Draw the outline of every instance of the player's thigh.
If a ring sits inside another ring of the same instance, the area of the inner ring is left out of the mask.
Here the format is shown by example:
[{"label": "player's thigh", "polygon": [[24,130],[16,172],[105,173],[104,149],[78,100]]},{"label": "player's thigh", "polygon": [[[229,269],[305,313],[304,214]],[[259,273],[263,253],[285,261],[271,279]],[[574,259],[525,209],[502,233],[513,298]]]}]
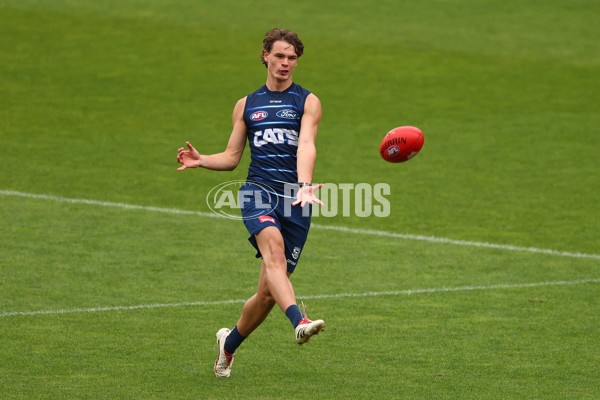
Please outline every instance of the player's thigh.
[{"label": "player's thigh", "polygon": [[270,226],[263,229],[255,235],[257,244],[262,255],[263,259],[266,263],[273,262],[285,262],[284,241],[283,237],[279,229],[274,226]]}]

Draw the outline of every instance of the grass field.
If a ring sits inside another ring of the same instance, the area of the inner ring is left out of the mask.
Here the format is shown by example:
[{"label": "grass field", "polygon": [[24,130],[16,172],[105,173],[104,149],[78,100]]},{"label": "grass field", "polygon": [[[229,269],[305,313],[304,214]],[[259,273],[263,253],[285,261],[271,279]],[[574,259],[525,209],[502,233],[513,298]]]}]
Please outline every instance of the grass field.
[{"label": "grass field", "polygon": [[[600,4],[590,0],[558,1],[442,0],[323,3],[311,0],[274,7],[245,1],[89,0],[0,0],[0,381],[0,399],[288,399],[292,398],[521,399],[598,399],[600,370],[600,131]],[[259,269],[242,222],[212,217],[204,197],[213,186],[225,181],[246,178],[247,153],[236,171],[225,173],[197,170],[177,172],[176,149],[189,140],[204,153],[222,152],[230,132],[231,112],[236,101],[265,83],[265,70],[258,60],[263,33],[277,25],[298,31],[306,46],[294,79],[321,98],[324,114],[317,142],[316,182],[390,184],[390,217],[317,217],[293,281],[297,295],[309,306],[309,316],[326,319],[326,331],[307,346],[296,346],[289,322],[277,309],[238,351],[231,379],[215,379],[212,367],[216,354],[215,331],[236,323],[243,301],[254,293]],[[426,137],[422,152],[408,163],[392,165],[378,157],[379,142],[388,130],[399,125],[420,126]]]}]

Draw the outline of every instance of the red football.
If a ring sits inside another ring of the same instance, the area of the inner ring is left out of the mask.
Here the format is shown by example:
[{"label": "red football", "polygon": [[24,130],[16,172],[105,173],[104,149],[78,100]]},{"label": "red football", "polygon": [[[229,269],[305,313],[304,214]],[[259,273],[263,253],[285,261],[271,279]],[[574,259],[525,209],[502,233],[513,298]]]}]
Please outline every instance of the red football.
[{"label": "red football", "polygon": [[424,143],[424,136],[421,130],[415,127],[409,126],[402,126],[392,129],[383,139],[380,146],[380,153],[383,159],[389,162],[397,163],[406,161],[414,157],[421,149]]}]

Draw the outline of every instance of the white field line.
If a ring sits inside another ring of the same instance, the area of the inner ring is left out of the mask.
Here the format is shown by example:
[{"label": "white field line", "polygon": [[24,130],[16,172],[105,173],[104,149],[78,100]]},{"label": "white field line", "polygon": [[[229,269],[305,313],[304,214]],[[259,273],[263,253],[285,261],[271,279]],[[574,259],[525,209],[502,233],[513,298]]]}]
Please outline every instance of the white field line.
[{"label": "white field line", "polygon": [[0,190],[0,195],[22,197],[27,198],[48,200],[65,203],[82,204],[109,207],[156,212],[175,214],[196,215],[204,217],[226,218],[213,213],[166,208],[148,206],[144,206],[122,203],[83,199],[69,198],[40,194],[25,193],[16,191]]},{"label": "white field line", "polygon": [[[442,293],[468,291],[478,291],[502,289],[513,289],[537,287],[577,285],[593,283],[600,283],[600,278],[594,279],[586,279],[566,281],[553,281],[528,283],[499,284],[484,286],[468,286],[402,290],[377,292],[373,291],[358,293],[347,293],[316,295],[296,296],[299,300],[320,299],[358,298],[365,297],[392,296],[420,294]],[[96,313],[110,311],[121,311],[147,309],[184,307],[197,306],[195,307],[244,303],[247,300],[239,299],[233,299],[229,300],[188,302],[174,303],[152,304],[125,306],[82,308],[30,311],[10,312],[0,313],[0,317],[23,316],[46,315],[83,313]]]},{"label": "white field line", "polygon": [[397,233],[385,231],[359,229],[355,228],[350,228],[339,226],[322,225],[314,223],[310,226],[319,229],[329,230],[366,235],[371,235],[394,238],[423,241],[473,247],[488,248],[511,251],[517,251],[558,256],[576,258],[584,258],[600,260],[600,254],[589,254],[578,252],[571,252],[548,249],[499,244],[469,241],[430,236],[417,235]]},{"label": "white field line", "polygon": [[[369,235],[392,238],[450,244],[454,245],[496,249],[510,251],[516,251],[550,255],[575,258],[583,258],[600,260],[600,254],[589,254],[578,252],[571,252],[531,247],[527,247],[460,240],[430,236],[417,235],[397,233],[385,231],[351,228],[340,226],[325,225],[313,223],[311,227],[315,229],[328,230],[364,235]],[[0,190],[0,195],[21,197],[48,200],[67,203],[74,203],[118,208],[175,214],[195,215],[203,217],[218,218],[226,218],[219,215],[207,212],[145,206],[85,199],[78,199],[47,195],[5,190]]]}]

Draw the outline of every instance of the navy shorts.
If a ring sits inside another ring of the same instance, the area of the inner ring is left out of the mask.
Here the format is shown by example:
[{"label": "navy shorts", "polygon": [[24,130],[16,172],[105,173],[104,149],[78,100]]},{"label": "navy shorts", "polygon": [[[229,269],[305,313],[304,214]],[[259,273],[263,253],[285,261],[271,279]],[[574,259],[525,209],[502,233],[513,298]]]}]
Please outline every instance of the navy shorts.
[{"label": "navy shorts", "polygon": [[244,223],[251,236],[248,239],[257,251],[256,258],[262,257],[258,248],[255,235],[265,228],[271,226],[278,228],[283,238],[287,263],[287,272],[292,273],[297,265],[309,231],[311,218],[311,205],[307,204],[303,207],[299,205],[292,206],[293,199],[279,196],[272,192],[268,186],[258,183],[247,183],[239,189],[238,197],[241,205],[241,210]]}]

